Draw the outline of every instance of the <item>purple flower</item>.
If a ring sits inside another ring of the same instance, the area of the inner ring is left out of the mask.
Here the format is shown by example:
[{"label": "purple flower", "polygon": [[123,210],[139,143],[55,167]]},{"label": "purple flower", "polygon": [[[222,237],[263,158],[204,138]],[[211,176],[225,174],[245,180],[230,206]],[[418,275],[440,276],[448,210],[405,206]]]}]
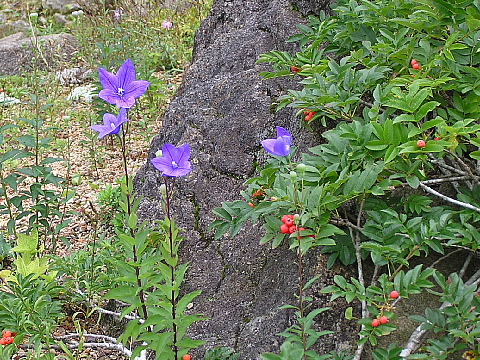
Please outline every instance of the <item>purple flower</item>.
[{"label": "purple flower", "polygon": [[89,128],[99,132],[98,138],[101,139],[106,136],[112,134],[118,134],[121,128],[122,124],[128,121],[126,117],[126,109],[121,107],[118,117],[114,115],[109,113],[105,113],[103,117],[103,125],[93,125]]},{"label": "purple flower", "polygon": [[190,148],[188,144],[183,144],[177,148],[171,144],[166,143],[162,148],[162,156],[154,158],[151,161],[155,168],[162,172],[162,176],[177,177],[184,176],[191,172],[192,168],[189,160],[190,154]]},{"label": "purple flower", "polygon": [[162,27],[167,30],[169,30],[173,27],[173,23],[172,22],[168,20],[164,20],[162,23]]},{"label": "purple flower", "polygon": [[121,108],[131,108],[135,103],[135,99],[143,95],[151,83],[144,80],[135,80],[136,76],[134,66],[132,61],[128,58],[119,69],[116,75],[109,72],[103,68],[99,68],[99,75],[100,81],[103,87],[99,94],[100,98],[111,104],[116,105]]},{"label": "purple flower", "polygon": [[261,141],[261,143],[265,150],[273,155],[278,156],[285,156],[289,155],[292,141],[292,136],[287,130],[282,127],[276,126],[277,135],[277,139],[268,139]]}]

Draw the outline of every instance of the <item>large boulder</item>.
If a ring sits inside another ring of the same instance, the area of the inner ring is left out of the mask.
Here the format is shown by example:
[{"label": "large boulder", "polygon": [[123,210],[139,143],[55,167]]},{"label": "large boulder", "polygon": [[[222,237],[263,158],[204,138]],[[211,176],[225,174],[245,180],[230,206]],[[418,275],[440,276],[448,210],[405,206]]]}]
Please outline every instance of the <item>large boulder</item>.
[{"label": "large boulder", "polygon": [[20,32],[0,39],[0,75],[17,75],[33,68],[44,69],[49,70],[59,68],[72,60],[72,56],[78,49],[78,43],[75,37],[69,34],[65,33],[42,36],[30,38]]},{"label": "large boulder", "polygon": [[[178,192],[173,207],[176,219],[185,232],[186,240],[182,243],[181,258],[190,263],[184,290],[188,292],[201,289],[203,293],[194,301],[193,312],[204,314],[208,319],[192,326],[190,336],[206,341],[206,345],[193,354],[200,356],[206,349],[218,346],[233,346],[245,360],[259,359],[262,352],[277,351],[284,339],[277,335],[294,322],[293,312],[279,309],[284,304],[296,304],[298,273],[295,254],[286,248],[270,249],[268,245],[261,246],[262,228],[260,224],[247,224],[236,238],[224,237],[218,241],[213,240],[213,234],[207,230],[214,217],[211,210],[223,202],[239,199],[244,181],[255,174],[256,164],[265,162],[269,155],[260,147],[260,140],[274,136],[276,125],[288,128],[294,136],[294,144],[302,150],[319,142],[320,135],[301,129],[293,109],[273,110],[273,101],[287,89],[298,87],[297,77],[263,80],[258,74],[268,69],[268,65],[255,63],[261,54],[275,49],[295,51],[297,45],[285,41],[292,35],[298,33],[296,25],[306,22],[304,16],[327,8],[329,2],[324,0],[215,0],[210,14],[203,22],[195,37],[193,60],[185,73],[183,83],[164,116],[161,133],[152,141],[150,157],[166,143],[180,144],[189,143],[192,149],[193,172],[184,178],[177,179]],[[134,186],[143,197],[139,212],[142,219],[152,221],[163,216],[159,199],[160,173],[148,162],[137,175]],[[356,331],[343,323],[343,308],[337,304],[335,310],[323,313],[318,322],[317,328],[334,330],[335,334],[319,339],[319,353],[348,348]],[[307,278],[316,274],[324,274],[312,292],[316,307],[328,306],[328,296],[319,293],[319,288],[331,283],[332,274],[326,268],[325,259],[321,253],[312,253],[307,260]]]}]

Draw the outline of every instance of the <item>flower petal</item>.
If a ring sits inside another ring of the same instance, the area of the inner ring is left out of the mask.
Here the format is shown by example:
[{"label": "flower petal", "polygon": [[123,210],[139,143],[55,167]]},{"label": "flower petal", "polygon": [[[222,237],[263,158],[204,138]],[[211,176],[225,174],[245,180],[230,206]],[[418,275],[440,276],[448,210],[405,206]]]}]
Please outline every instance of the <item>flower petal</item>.
[{"label": "flower petal", "polygon": [[109,72],[103,68],[99,68],[99,79],[101,84],[104,89],[108,89],[114,92],[115,93],[117,92],[118,86],[117,76],[116,76],[110,72]]},{"label": "flower petal", "polygon": [[265,150],[270,153],[276,156],[274,148],[275,147],[276,139],[266,139],[262,141],[261,142],[261,143]]},{"label": "flower petal", "polygon": [[162,147],[162,151],[163,157],[167,158],[169,162],[175,161],[177,160],[176,153],[177,155],[177,150],[173,144],[167,143]]},{"label": "flower petal", "polygon": [[94,125],[90,126],[90,128],[95,131],[97,131],[99,132],[98,137],[98,139],[101,139],[107,135],[109,135],[111,130],[110,126],[102,125]]},{"label": "flower petal", "polygon": [[176,161],[180,168],[181,167],[182,167],[184,163],[187,165],[186,163],[191,164],[189,163],[190,153],[190,148],[188,143],[181,145],[177,150],[177,157]]},{"label": "flower petal", "polygon": [[280,137],[276,139],[274,146],[274,154],[277,156],[287,156],[290,152],[290,148],[291,138],[286,136],[280,136]]},{"label": "flower petal", "polygon": [[156,169],[162,172],[162,175],[167,172],[168,173],[174,171],[171,160],[166,159],[163,155],[162,157],[158,157],[151,159],[151,163],[153,164]]},{"label": "flower petal", "polygon": [[120,99],[116,92],[108,88],[107,88],[100,91],[98,96],[103,100],[113,105],[117,105],[117,103]]},{"label": "flower petal", "polygon": [[276,129],[277,134],[277,138],[281,136],[287,136],[291,138],[292,137],[289,131],[288,131],[282,127],[277,126]]},{"label": "flower petal", "polygon": [[148,88],[150,84],[151,83],[145,80],[137,80],[125,85],[125,97],[131,97],[135,98],[135,99],[140,97],[145,93]]},{"label": "flower petal", "polygon": [[116,101],[116,105],[121,108],[129,109],[130,108],[135,104],[135,98],[131,97],[118,97]]},{"label": "flower petal", "polygon": [[135,72],[134,65],[131,59],[127,59],[121,66],[118,71],[116,75],[117,79],[117,83],[118,87],[122,88],[125,90],[129,87],[132,82],[135,81],[136,76]]}]

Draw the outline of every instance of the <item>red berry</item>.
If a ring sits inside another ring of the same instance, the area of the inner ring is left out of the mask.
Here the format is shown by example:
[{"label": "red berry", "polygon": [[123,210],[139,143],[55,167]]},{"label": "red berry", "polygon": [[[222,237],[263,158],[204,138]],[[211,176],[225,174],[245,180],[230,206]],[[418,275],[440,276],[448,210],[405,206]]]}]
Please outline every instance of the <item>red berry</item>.
[{"label": "red berry", "polygon": [[11,337],[12,335],[11,331],[5,330],[3,331],[2,332],[2,336],[5,337]]},{"label": "red berry", "polygon": [[412,67],[413,65],[418,64],[417,60],[416,59],[412,59],[411,62]]},{"label": "red berry", "polygon": [[253,208],[256,206],[251,202],[250,202],[247,204]]},{"label": "red berry", "polygon": [[289,227],[289,234],[292,234],[297,231],[297,227],[294,225],[293,225]]},{"label": "red berry", "polygon": [[191,360],[191,356],[188,354],[187,354],[183,356],[182,359],[183,360]]},{"label": "red berry", "polygon": [[395,290],[390,293],[390,297],[393,299],[395,299],[399,297],[399,292]]},{"label": "red berry", "polygon": [[308,122],[309,121],[313,118],[316,113],[315,111],[313,111],[309,112],[305,117],[305,120]]},{"label": "red berry", "polygon": [[292,72],[296,73],[301,71],[301,68],[297,66],[292,66],[291,69]]},{"label": "red berry", "polygon": [[381,316],[379,319],[379,321],[381,324],[385,324],[389,322],[389,321],[388,317],[384,315],[385,316]]},{"label": "red berry", "polygon": [[6,346],[7,345],[13,343],[14,341],[13,337],[5,337],[1,339],[5,340],[4,341]]},{"label": "red berry", "polygon": [[438,136],[440,137],[437,137],[433,140],[437,141],[442,139],[442,137]]},{"label": "red berry", "polygon": [[289,226],[293,224],[294,215],[290,215],[292,214],[288,215],[283,215],[281,219],[281,221],[285,224],[289,225]]},{"label": "red berry", "polygon": [[381,324],[379,319],[373,319],[371,324],[373,327],[377,327]]},{"label": "red berry", "polygon": [[412,66],[412,68],[416,70],[420,69],[420,64],[416,63],[415,62]]},{"label": "red berry", "polygon": [[284,234],[289,233],[289,226],[285,224],[282,224],[280,227],[281,234],[282,233]]},{"label": "red berry", "polygon": [[421,148],[424,148],[426,146],[426,142],[423,140],[418,140],[417,142],[417,146]]}]

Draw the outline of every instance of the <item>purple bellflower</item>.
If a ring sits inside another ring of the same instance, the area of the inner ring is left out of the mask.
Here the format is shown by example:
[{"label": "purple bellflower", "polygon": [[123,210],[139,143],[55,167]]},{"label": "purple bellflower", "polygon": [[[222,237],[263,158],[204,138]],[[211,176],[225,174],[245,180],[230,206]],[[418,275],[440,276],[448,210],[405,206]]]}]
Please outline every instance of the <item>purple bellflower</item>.
[{"label": "purple bellflower", "polygon": [[103,68],[99,68],[99,78],[103,89],[99,92],[99,97],[110,104],[116,105],[121,108],[130,108],[135,104],[135,100],[144,94],[151,83],[144,80],[136,80],[136,75],[134,66],[132,60],[127,59],[120,67],[115,75]]},{"label": "purple bellflower", "polygon": [[114,115],[109,113],[105,113],[103,117],[103,125],[93,125],[89,128],[99,132],[98,138],[101,139],[106,136],[112,134],[118,134],[121,128],[122,124],[128,121],[126,117],[126,109],[121,107],[118,117]]},{"label": "purple bellflower", "polygon": [[189,160],[190,156],[190,148],[188,144],[184,144],[176,148],[174,145],[166,143],[162,148],[162,156],[154,158],[151,161],[155,168],[162,172],[162,176],[177,177],[184,176],[191,172],[192,168]]},{"label": "purple bellflower", "polygon": [[289,155],[291,147],[292,140],[292,136],[287,130],[282,127],[276,126],[277,135],[277,139],[266,139],[260,142],[265,150],[273,155],[278,156],[285,156]]}]

